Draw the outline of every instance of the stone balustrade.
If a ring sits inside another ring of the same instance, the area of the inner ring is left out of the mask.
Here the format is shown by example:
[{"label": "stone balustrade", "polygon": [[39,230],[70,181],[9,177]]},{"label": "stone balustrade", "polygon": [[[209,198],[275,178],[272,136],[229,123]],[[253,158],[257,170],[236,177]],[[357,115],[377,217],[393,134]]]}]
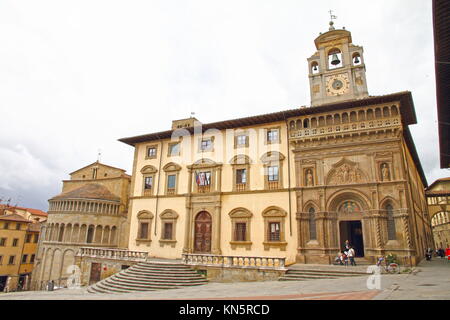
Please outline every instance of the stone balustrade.
[{"label": "stone balustrade", "polygon": [[288,269],[285,266],[285,257],[260,257],[238,256],[227,256],[207,254],[182,254],[182,262],[187,265],[198,266],[223,267],[228,268],[244,268],[279,270],[283,271]]},{"label": "stone balustrade", "polygon": [[101,258],[108,259],[119,260],[142,261],[146,261],[148,254],[148,252],[127,250],[128,249],[113,249],[109,248],[89,247],[81,247],[77,255],[81,257]]},{"label": "stone balustrade", "polygon": [[320,127],[312,128],[295,129],[291,129],[289,135],[291,139],[300,138],[307,138],[312,136],[316,136],[333,134],[337,134],[354,131],[358,131],[370,129],[375,128],[379,128],[395,126],[399,126],[401,123],[399,116],[395,118],[367,120],[356,122],[337,124],[339,125],[328,125]]}]

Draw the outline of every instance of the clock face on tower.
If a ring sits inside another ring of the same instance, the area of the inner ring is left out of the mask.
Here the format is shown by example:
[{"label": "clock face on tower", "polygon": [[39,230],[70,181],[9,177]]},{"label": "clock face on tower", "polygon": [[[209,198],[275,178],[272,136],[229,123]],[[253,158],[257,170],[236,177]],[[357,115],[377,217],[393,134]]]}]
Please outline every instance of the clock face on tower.
[{"label": "clock face on tower", "polygon": [[339,74],[333,76],[327,77],[326,81],[326,85],[327,95],[332,96],[341,95],[347,93],[349,89],[349,82],[347,74]]}]

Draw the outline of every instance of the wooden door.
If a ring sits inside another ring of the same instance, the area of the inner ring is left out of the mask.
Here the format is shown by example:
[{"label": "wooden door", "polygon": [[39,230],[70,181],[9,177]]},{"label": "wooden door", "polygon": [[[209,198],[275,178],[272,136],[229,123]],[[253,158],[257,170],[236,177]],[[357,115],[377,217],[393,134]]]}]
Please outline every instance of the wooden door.
[{"label": "wooden door", "polygon": [[89,283],[90,285],[100,281],[101,277],[101,264],[99,263],[91,263],[91,269]]},{"label": "wooden door", "polygon": [[205,211],[201,211],[197,216],[195,220],[195,231],[194,248],[194,252],[199,253],[211,253],[211,235],[212,223],[210,214]]}]

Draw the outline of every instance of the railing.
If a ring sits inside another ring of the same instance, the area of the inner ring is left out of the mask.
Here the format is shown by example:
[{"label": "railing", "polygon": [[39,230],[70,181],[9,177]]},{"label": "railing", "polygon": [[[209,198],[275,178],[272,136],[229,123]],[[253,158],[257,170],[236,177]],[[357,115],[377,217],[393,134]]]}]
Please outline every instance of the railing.
[{"label": "railing", "polygon": [[209,193],[210,191],[210,185],[206,185],[202,186],[198,186],[198,193]]},{"label": "railing", "polygon": [[236,186],[236,191],[240,192],[241,191],[245,191],[246,189],[246,184],[244,183],[237,183]]},{"label": "railing", "polygon": [[259,257],[237,256],[227,256],[207,254],[182,254],[182,262],[187,265],[208,266],[218,267],[239,268],[270,269],[273,270],[288,270],[285,266],[285,258],[275,257]]},{"label": "railing", "polygon": [[279,182],[277,181],[269,181],[268,184],[268,189],[270,190],[274,190],[279,188]]},{"label": "railing", "polygon": [[168,188],[167,191],[167,195],[174,195],[175,193],[175,188]]},{"label": "railing", "polygon": [[144,189],[143,195],[146,196],[151,196],[153,192],[152,193],[152,189]]},{"label": "railing", "polygon": [[112,249],[89,247],[81,247],[77,255],[83,257],[101,258],[122,260],[126,260],[145,261],[148,255],[148,252],[127,250],[128,249]]},{"label": "railing", "polygon": [[381,119],[367,120],[358,122],[346,123],[335,125],[329,125],[321,127],[312,128],[296,129],[290,129],[290,138],[306,138],[304,137],[323,135],[353,131],[364,130],[374,128],[378,128],[396,126],[400,125],[400,118],[390,118],[388,119]]}]

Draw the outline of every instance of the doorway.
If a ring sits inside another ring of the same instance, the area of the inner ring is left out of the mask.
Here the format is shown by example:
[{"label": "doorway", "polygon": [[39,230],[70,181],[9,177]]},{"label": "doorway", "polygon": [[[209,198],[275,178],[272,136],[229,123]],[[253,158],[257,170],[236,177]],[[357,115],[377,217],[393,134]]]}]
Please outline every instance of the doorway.
[{"label": "doorway", "polygon": [[6,285],[8,276],[0,276],[0,292],[3,292]]},{"label": "doorway", "polygon": [[91,269],[89,283],[90,285],[100,281],[101,277],[101,263],[91,263]]},{"label": "doorway", "polygon": [[354,247],[356,257],[364,257],[364,247],[363,238],[362,225],[361,221],[340,221],[339,225],[340,235],[340,245],[341,249],[344,247],[345,240],[349,240],[350,244]]},{"label": "doorway", "polygon": [[197,216],[195,220],[195,225],[194,248],[194,252],[199,253],[211,253],[211,232],[212,222],[211,215],[205,211],[201,211]]}]

